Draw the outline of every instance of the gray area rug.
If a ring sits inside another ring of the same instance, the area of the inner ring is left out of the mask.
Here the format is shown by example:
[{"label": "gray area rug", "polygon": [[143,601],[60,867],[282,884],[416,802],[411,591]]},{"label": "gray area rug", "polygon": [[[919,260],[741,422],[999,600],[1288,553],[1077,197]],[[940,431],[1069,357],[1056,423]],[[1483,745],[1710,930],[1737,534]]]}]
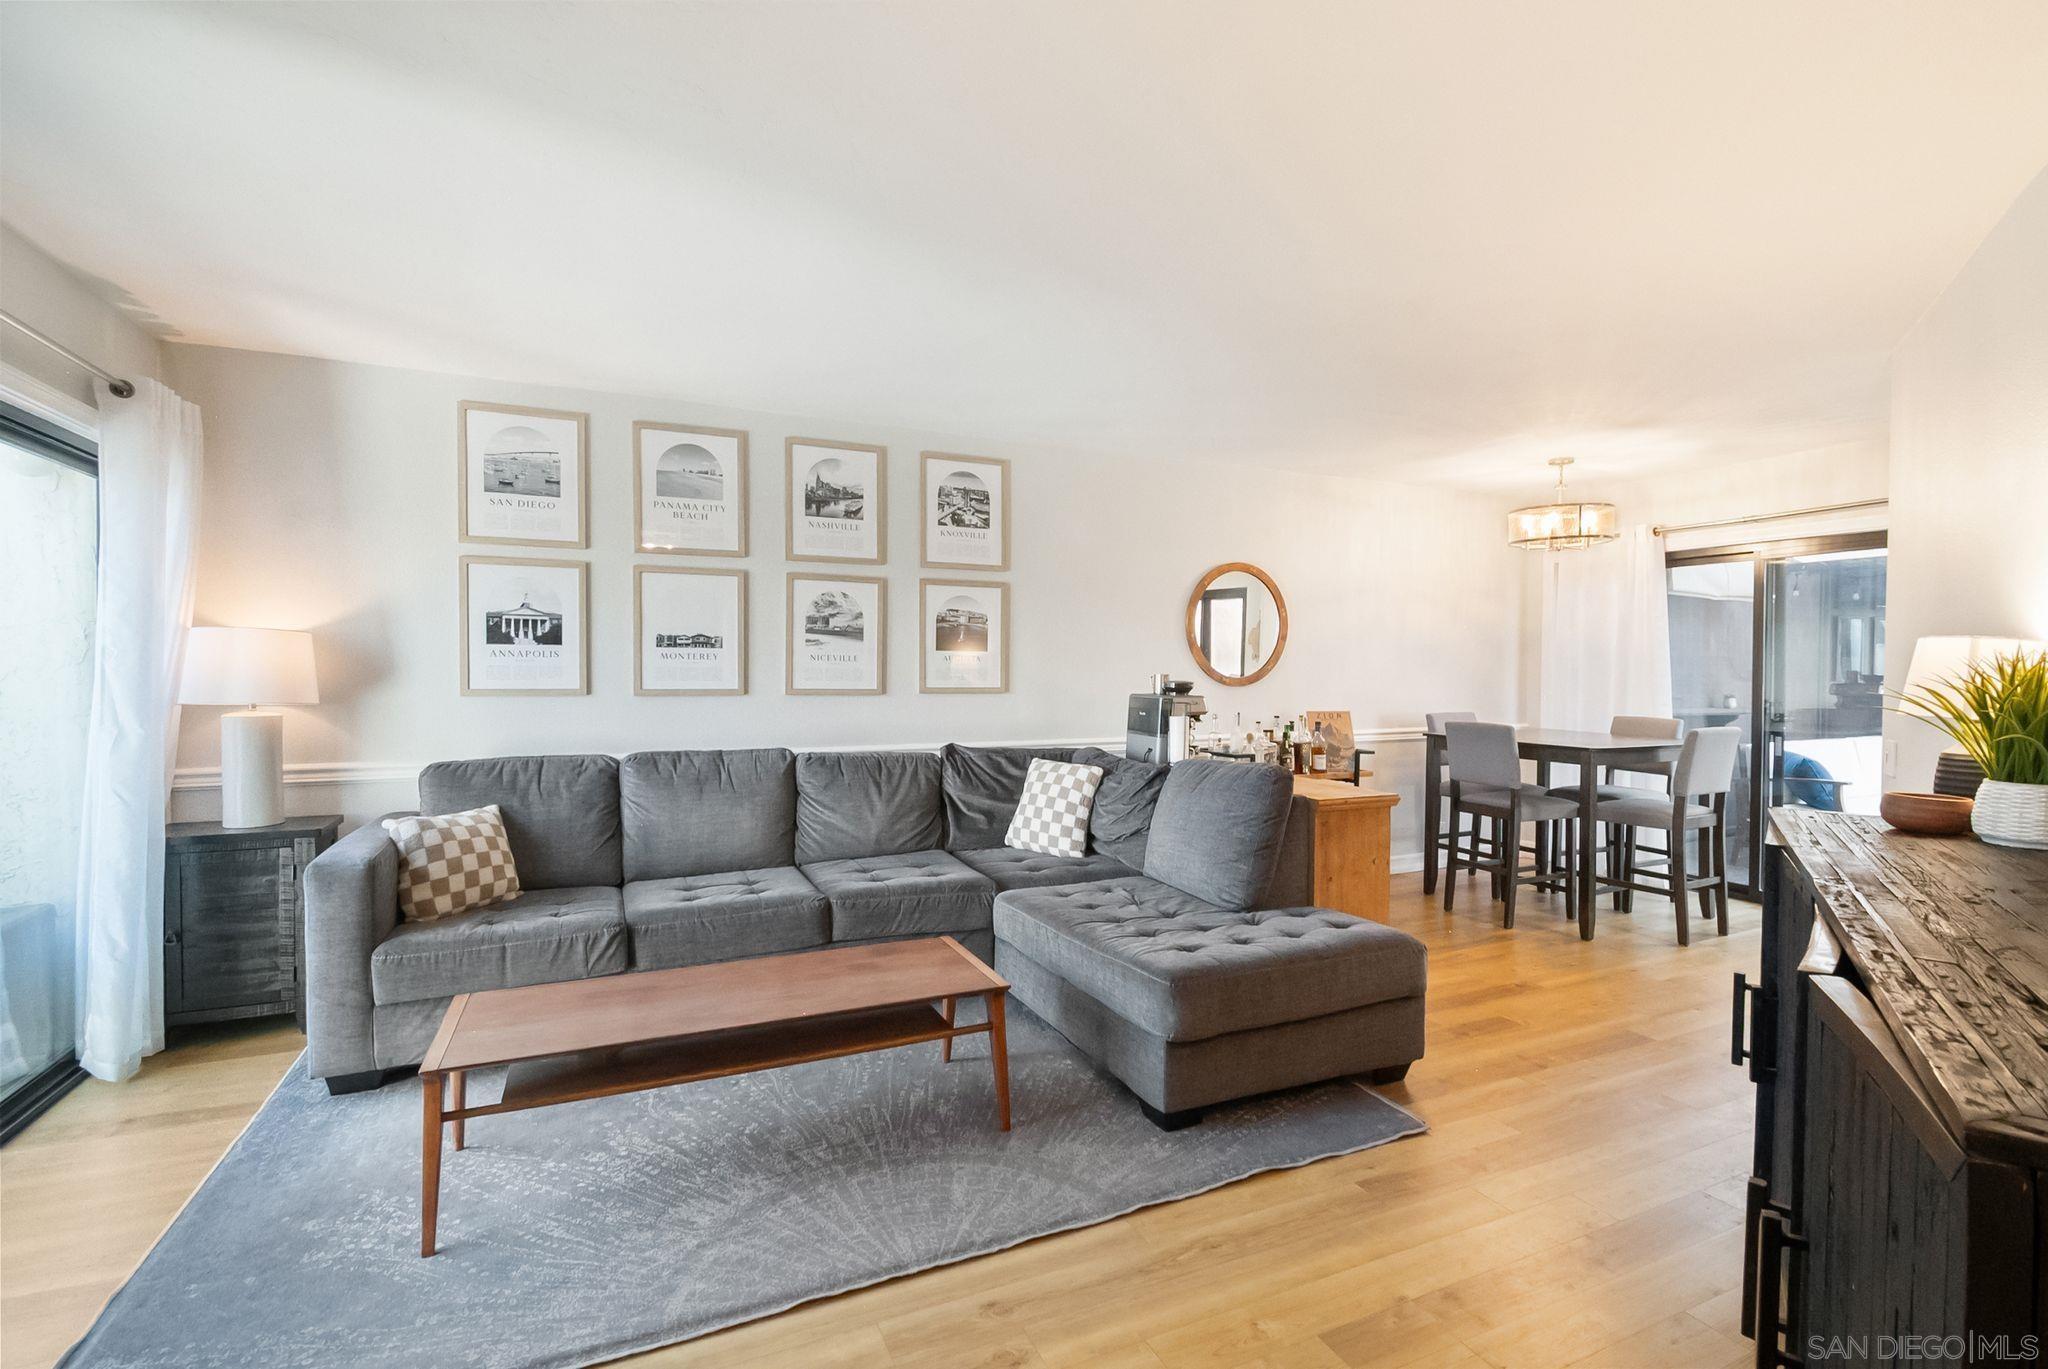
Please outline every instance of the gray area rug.
[{"label": "gray area rug", "polygon": [[[418,1258],[419,1087],[412,1081],[333,1099],[297,1065],[64,1364],[82,1366],[580,1366],[682,1340],[827,1296],[1190,1195],[1257,1173],[1375,1146],[1425,1130],[1415,1117],[1355,1083],[1337,1082],[1213,1110],[1200,1125],[1169,1135],[1150,1125],[1127,1092],[1018,1004],[1010,1018],[1014,1131],[996,1131],[986,1038],[965,1038],[948,1067],[934,1044],[473,1121],[467,1151],[444,1155],[439,1255]],[[471,1105],[496,1100],[499,1078],[479,1071],[470,1084]]]}]

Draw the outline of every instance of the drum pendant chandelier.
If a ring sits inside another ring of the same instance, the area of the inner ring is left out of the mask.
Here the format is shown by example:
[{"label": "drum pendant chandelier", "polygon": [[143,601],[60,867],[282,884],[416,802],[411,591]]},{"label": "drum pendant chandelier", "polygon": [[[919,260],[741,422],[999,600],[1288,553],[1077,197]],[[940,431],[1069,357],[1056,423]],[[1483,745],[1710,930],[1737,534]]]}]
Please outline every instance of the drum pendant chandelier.
[{"label": "drum pendant chandelier", "polygon": [[1617,507],[1612,503],[1568,501],[1565,495],[1565,468],[1574,462],[1572,457],[1556,457],[1548,462],[1557,472],[1553,502],[1514,509],[1508,516],[1508,538],[1512,545],[1531,550],[1574,550],[1616,540],[1618,536]]}]

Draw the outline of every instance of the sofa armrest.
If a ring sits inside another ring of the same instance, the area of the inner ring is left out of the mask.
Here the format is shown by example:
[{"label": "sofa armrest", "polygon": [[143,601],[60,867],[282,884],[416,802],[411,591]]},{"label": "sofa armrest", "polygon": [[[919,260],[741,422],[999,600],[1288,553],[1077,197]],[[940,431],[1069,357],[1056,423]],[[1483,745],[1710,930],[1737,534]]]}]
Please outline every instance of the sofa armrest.
[{"label": "sofa armrest", "polygon": [[317,1079],[374,1070],[373,1001],[370,957],[373,950],[398,924],[398,851],[376,820],[348,834],[314,859],[304,873],[306,1000],[310,1076]]}]

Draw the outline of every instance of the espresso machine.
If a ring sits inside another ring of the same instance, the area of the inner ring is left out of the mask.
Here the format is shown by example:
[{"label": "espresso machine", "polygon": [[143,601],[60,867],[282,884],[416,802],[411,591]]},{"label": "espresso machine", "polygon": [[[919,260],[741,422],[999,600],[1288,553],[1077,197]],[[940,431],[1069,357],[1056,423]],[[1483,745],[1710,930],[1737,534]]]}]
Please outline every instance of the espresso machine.
[{"label": "espresso machine", "polygon": [[1127,714],[1126,756],[1158,763],[1171,763],[1189,758],[1192,725],[1206,713],[1205,700],[1192,693],[1192,681],[1177,681],[1156,676],[1154,691],[1129,695]]}]

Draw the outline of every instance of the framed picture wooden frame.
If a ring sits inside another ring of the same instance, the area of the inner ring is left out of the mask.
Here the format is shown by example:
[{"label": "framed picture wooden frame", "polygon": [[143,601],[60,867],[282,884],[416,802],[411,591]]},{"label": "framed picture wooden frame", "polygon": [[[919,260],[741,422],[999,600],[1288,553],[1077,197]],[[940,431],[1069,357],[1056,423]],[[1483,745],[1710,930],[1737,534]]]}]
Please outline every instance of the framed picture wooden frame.
[{"label": "framed picture wooden frame", "polygon": [[632,425],[634,458],[635,548],[643,554],[744,557],[748,554],[749,488],[749,434],[742,430],[638,421]]},{"label": "framed picture wooden frame", "polygon": [[786,439],[784,503],[786,560],[877,565],[886,563],[887,448],[882,446],[793,437]]},{"label": "framed picture wooden frame", "polygon": [[1001,581],[952,578],[927,578],[919,580],[919,692],[939,694],[990,694],[1010,691],[1010,585]]},{"label": "framed picture wooden frame", "polygon": [[[640,565],[634,568],[634,692],[636,696],[730,696],[747,694],[747,571]],[[657,603],[649,613],[649,591],[674,602]],[[685,592],[674,596],[659,595],[661,586]],[[650,675],[672,683],[650,683]],[[673,615],[690,621],[664,621]]]},{"label": "framed picture wooden frame", "polygon": [[920,454],[920,561],[923,568],[980,571],[1007,571],[1011,569],[1011,463],[1006,459],[927,451]]},{"label": "framed picture wooden frame", "polygon": [[460,691],[463,696],[573,696],[589,694],[589,562],[466,555],[459,560],[461,644]]},{"label": "framed picture wooden frame", "polygon": [[458,533],[462,542],[570,549],[589,548],[588,414],[465,400],[458,403]]},{"label": "framed picture wooden frame", "polygon": [[[788,572],[785,629],[785,693],[791,695],[878,695],[886,692],[887,582],[883,578],[800,571]],[[863,646],[859,652],[848,652],[848,645],[855,640]]]}]

